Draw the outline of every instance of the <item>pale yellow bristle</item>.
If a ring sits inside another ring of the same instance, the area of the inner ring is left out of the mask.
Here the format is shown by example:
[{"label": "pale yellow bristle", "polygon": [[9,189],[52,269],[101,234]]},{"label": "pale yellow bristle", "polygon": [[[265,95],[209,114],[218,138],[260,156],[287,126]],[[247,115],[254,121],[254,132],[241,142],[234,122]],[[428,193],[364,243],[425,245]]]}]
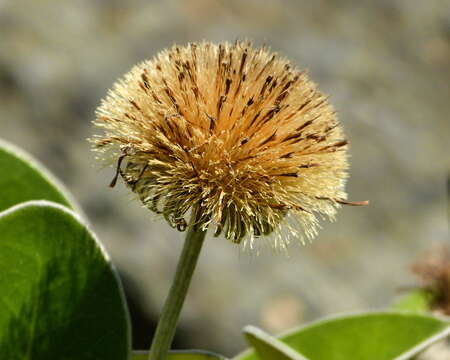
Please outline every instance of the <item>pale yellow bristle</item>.
[{"label": "pale yellow bristle", "polygon": [[216,234],[238,243],[245,239],[252,245],[256,238],[275,232],[274,247],[282,248],[287,244],[286,233],[298,231],[296,223],[309,238],[314,237],[318,228],[317,216],[334,218],[336,209],[346,198],[344,185],[347,174],[347,144],[333,109],[307,76],[288,61],[265,48],[255,48],[249,43],[243,42],[215,44],[204,42],[183,47],[176,46],[162,52],[155,58],[137,65],[116,84],[97,110],[96,126],[103,128],[103,134],[93,139],[96,151],[112,153],[119,162],[115,165],[120,176],[131,190],[136,193],[147,207],[163,214],[170,224],[184,230],[188,216],[203,226],[215,225]]}]

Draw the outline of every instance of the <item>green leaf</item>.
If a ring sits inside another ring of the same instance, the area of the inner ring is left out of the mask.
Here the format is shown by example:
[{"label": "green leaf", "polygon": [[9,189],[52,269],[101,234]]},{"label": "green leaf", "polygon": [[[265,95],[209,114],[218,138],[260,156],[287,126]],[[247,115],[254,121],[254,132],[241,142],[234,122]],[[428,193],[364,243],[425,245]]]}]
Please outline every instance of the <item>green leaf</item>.
[{"label": "green leaf", "polygon": [[[170,351],[167,360],[227,360],[224,356],[209,352],[201,350],[182,350],[180,351]],[[148,352],[144,351],[134,351],[131,360],[148,360]]]},{"label": "green leaf", "polygon": [[0,202],[0,212],[19,203],[31,200],[49,200],[66,206],[73,209],[77,209],[77,206],[63,186],[47,170],[28,154],[15,146],[0,139],[0,187],[1,191]]},{"label": "green leaf", "polygon": [[[323,320],[292,331],[278,338],[284,343],[310,360],[405,360],[411,358],[433,343],[450,335],[450,324],[446,321],[435,317],[411,313],[379,312],[344,316]],[[283,358],[266,356],[260,357],[251,349],[234,358],[235,360],[266,359],[274,360]]]},{"label": "green leaf", "polygon": [[63,206],[45,201],[32,201],[12,207],[0,214],[0,340],[1,358],[11,360],[127,360],[130,354],[130,329],[128,316],[121,284],[106,254],[95,237],[80,220],[77,215]]},{"label": "green leaf", "polygon": [[427,312],[431,311],[431,303],[433,299],[433,295],[430,292],[420,289],[413,291],[399,299],[392,307],[396,310],[403,311],[416,312],[420,313]]},{"label": "green leaf", "polygon": [[287,360],[308,360],[296,351],[279,340],[269,335],[260,329],[252,326],[248,326],[244,329],[244,333],[250,346],[254,349],[260,359]]}]

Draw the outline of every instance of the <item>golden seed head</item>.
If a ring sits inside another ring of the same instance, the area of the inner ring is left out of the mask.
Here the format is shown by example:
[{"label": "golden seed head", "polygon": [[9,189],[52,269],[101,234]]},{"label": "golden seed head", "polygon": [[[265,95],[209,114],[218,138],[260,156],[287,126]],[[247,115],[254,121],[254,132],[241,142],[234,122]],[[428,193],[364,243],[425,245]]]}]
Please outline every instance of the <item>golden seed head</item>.
[{"label": "golden seed head", "polygon": [[203,226],[214,225],[216,235],[223,234],[229,240],[239,243],[243,240],[251,246],[255,238],[274,233],[273,247],[284,248],[290,235],[296,234],[299,228],[311,239],[318,228],[317,215],[334,219],[336,208],[347,199],[344,189],[347,166],[347,144],[333,109],[325,97],[307,77],[287,60],[263,47],[258,49],[246,42],[215,44],[204,42],[190,44],[184,47],[175,46],[136,66],[115,84],[97,110],[95,125],[104,129],[103,134],[92,138],[96,151],[109,153],[117,162],[117,173],[131,190],[137,194],[146,207],[163,215],[171,225],[184,230],[187,216]]}]

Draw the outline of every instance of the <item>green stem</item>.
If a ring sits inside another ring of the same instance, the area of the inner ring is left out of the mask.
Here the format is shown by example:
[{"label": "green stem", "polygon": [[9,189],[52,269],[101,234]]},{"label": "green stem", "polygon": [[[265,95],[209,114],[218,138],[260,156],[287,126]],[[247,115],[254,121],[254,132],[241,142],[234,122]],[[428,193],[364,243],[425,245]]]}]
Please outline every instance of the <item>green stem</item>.
[{"label": "green stem", "polygon": [[203,230],[195,225],[191,225],[186,236],[184,245],[177,267],[173,282],[163,308],[162,312],[150,350],[149,356],[149,360],[162,360],[166,358],[172,342],[179,317],[186,295],[204,240],[207,230]]}]

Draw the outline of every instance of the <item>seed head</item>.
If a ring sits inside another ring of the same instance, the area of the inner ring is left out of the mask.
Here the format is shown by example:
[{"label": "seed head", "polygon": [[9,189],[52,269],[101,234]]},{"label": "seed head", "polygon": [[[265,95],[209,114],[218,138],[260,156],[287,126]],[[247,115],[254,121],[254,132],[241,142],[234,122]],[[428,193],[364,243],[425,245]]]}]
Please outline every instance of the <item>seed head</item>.
[{"label": "seed head", "polygon": [[296,234],[300,228],[309,239],[315,235],[318,226],[317,215],[333,219],[340,203],[347,203],[344,185],[347,174],[347,144],[333,109],[304,72],[300,71],[287,60],[263,47],[258,49],[246,42],[214,44],[204,42],[181,47],[175,46],[158,54],[155,58],[137,65],[114,85],[97,110],[96,126],[104,129],[104,133],[91,139],[97,152],[111,154],[117,165],[117,173],[111,185],[120,177],[148,208],[163,215],[169,224],[183,231],[186,227],[186,219],[189,215],[193,223],[215,227],[215,233],[237,243],[243,242],[252,245],[255,238],[274,233],[274,248],[286,247],[290,235]]}]

